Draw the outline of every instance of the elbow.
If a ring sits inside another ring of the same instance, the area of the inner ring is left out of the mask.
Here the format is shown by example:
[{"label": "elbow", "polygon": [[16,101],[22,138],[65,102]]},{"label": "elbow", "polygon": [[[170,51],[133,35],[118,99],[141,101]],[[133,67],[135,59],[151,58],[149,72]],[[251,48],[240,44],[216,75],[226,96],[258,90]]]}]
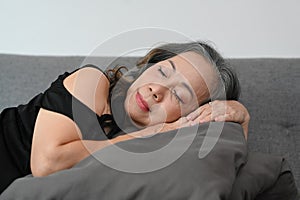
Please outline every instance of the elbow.
[{"label": "elbow", "polygon": [[50,172],[52,171],[50,167],[44,164],[38,163],[40,164],[31,164],[31,171],[33,176],[36,177],[41,177],[46,176],[52,173]]},{"label": "elbow", "polygon": [[41,177],[46,176],[55,172],[55,162],[56,164],[55,157],[55,149],[49,148],[43,152],[35,153],[32,152],[31,157],[30,164],[32,175],[35,177]]}]

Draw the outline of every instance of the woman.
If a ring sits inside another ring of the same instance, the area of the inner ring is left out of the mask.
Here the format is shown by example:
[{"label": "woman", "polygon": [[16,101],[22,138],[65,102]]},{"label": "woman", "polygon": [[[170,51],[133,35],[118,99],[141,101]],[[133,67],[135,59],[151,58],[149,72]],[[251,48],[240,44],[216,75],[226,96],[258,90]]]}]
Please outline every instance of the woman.
[{"label": "woman", "polygon": [[[45,176],[60,170],[70,168],[93,152],[111,144],[141,136],[163,132],[212,120],[221,121],[232,121],[240,123],[243,127],[246,137],[248,129],[249,115],[245,107],[236,101],[239,95],[239,85],[236,77],[222,57],[212,48],[205,43],[168,44],[155,48],[139,61],[137,70],[129,72],[120,79],[122,67],[103,72],[90,65],[60,76],[52,84],[49,89],[33,98],[28,104],[3,110],[0,117],[1,136],[0,155],[3,161],[0,172],[1,179],[0,188],[1,192],[15,179],[31,173],[35,176]],[[226,111],[222,109],[225,102],[227,107]],[[97,129],[100,123],[101,129]]]}]

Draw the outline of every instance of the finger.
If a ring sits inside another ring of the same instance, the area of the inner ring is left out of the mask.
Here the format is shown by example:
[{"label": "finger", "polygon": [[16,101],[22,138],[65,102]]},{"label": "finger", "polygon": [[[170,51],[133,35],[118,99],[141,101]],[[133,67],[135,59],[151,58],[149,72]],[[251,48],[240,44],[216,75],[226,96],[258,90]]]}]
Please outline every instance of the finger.
[{"label": "finger", "polygon": [[203,111],[199,116],[198,119],[198,121],[202,121],[203,119],[208,117],[209,115],[211,117],[212,112],[212,108],[210,106],[205,109]]},{"label": "finger", "polygon": [[211,114],[213,119],[217,117],[218,116],[220,116],[226,114],[223,109],[212,108]]},{"label": "finger", "polygon": [[212,102],[212,117],[213,119],[218,116],[220,115],[224,115],[228,110],[227,108],[226,110],[226,104],[222,101],[216,101]]},{"label": "finger", "polygon": [[195,124],[207,122],[211,120],[212,119],[211,116],[211,112],[207,112],[209,111],[208,109],[202,113],[201,116],[198,117],[192,121],[191,120],[191,125],[195,125]]},{"label": "finger", "polygon": [[176,121],[170,124],[173,124],[171,125],[173,128],[174,129],[182,128],[183,127],[190,126],[190,122],[189,119],[188,121],[186,117],[182,117],[180,118]]},{"label": "finger", "polygon": [[182,117],[177,121],[179,122],[177,122],[179,126],[183,126],[187,124],[188,124],[189,120],[188,121],[186,117]]},{"label": "finger", "polygon": [[206,116],[199,121],[199,123],[204,123],[208,122],[213,121],[212,115],[210,114]]},{"label": "finger", "polygon": [[189,114],[186,118],[189,120],[193,120],[197,118],[203,111],[203,107],[202,106],[198,108],[194,111]]},{"label": "finger", "polygon": [[225,115],[219,115],[215,117],[214,116],[214,120],[217,122],[225,121],[226,118]]},{"label": "finger", "polygon": [[224,115],[220,115],[214,118],[215,121],[220,121],[218,122],[223,121],[232,121],[232,119],[230,118],[232,118],[230,114],[222,114]]},{"label": "finger", "polygon": [[198,116],[200,116],[203,111],[210,105],[206,104],[204,105],[203,105],[198,108],[194,111],[189,114],[188,114],[186,118],[191,121],[195,120]]},{"label": "finger", "polygon": [[213,101],[211,105],[212,105],[212,107],[214,110],[225,111],[226,109],[227,104],[225,103],[227,102],[223,101],[215,100],[217,101]]}]

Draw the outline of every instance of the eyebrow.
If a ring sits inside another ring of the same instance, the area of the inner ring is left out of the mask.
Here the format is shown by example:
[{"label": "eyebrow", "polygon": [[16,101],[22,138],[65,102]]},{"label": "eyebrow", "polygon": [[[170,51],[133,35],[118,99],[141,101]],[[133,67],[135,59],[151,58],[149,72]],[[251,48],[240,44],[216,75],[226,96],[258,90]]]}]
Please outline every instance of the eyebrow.
[{"label": "eyebrow", "polygon": [[174,62],[170,60],[167,61],[171,64],[171,65],[173,69],[174,72],[176,72],[176,68]]},{"label": "eyebrow", "polygon": [[[184,82],[181,82],[181,83],[189,92],[192,97],[194,97],[194,95],[193,91],[190,87],[189,85]],[[173,61],[172,60],[168,60],[168,61],[171,65],[173,69],[174,72],[176,72],[176,67]]]}]

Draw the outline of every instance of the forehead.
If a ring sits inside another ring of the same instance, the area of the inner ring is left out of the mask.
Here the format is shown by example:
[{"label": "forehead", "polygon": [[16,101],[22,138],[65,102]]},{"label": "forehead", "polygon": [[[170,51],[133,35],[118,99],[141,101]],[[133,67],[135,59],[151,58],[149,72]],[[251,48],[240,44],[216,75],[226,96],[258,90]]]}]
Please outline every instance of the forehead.
[{"label": "forehead", "polygon": [[203,72],[207,72],[211,71],[212,67],[210,63],[201,55],[197,53],[193,52],[186,52],[177,55],[169,59],[170,60],[177,64],[176,66],[179,71],[183,70],[190,71],[196,71],[201,74],[206,74]]},{"label": "forehead", "polygon": [[205,79],[205,82],[209,83],[214,76],[215,72],[213,67],[211,63],[203,56],[197,53],[193,52],[184,52],[186,53],[179,54],[165,61],[170,62],[168,60],[172,61],[176,67],[176,71],[183,75],[183,76],[189,81],[195,78],[199,80],[199,78]]}]

